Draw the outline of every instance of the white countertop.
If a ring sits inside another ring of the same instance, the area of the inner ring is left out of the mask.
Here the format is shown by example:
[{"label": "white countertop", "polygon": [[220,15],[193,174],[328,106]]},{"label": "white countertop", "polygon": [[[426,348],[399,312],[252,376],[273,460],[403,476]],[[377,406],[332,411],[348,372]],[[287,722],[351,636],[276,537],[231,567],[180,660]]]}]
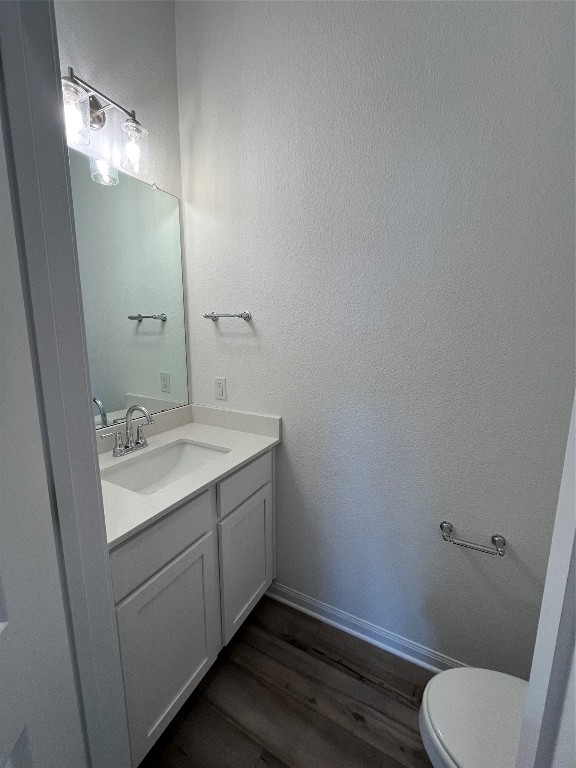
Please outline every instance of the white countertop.
[{"label": "white countertop", "polygon": [[147,495],[140,494],[111,483],[102,478],[102,487],[108,547],[113,548],[164,515],[279,443],[279,438],[237,431],[195,422],[190,423],[148,437],[149,446],[126,457],[114,458],[111,451],[99,455],[101,470],[132,460],[164,445],[183,439],[230,449],[215,460],[167,486]]}]

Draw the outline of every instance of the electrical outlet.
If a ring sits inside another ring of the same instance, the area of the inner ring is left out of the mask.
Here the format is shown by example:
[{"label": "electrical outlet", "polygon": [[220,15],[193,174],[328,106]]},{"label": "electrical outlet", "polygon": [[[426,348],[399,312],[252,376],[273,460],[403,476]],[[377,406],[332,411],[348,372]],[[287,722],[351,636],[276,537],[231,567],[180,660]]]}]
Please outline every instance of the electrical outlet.
[{"label": "electrical outlet", "polygon": [[216,377],[215,380],[215,398],[219,400],[227,400],[226,381],[226,377]]},{"label": "electrical outlet", "polygon": [[171,393],[170,380],[170,373],[166,372],[160,372],[160,388],[162,392]]}]

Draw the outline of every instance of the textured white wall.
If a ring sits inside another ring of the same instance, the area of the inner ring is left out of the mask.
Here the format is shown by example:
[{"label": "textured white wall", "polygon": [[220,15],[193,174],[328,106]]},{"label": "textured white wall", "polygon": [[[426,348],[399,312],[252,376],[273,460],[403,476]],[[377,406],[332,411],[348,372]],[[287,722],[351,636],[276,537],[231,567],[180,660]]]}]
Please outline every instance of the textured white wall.
[{"label": "textured white wall", "polygon": [[[278,453],[278,580],[285,585],[459,660],[527,676],[534,640],[574,387],[574,92],[573,5],[561,3],[176,3],[179,102],[191,312],[190,327],[194,402],[283,415],[285,439]],[[509,538],[508,555],[501,560],[443,544],[437,524],[447,517],[463,537],[487,542],[494,531]],[[254,322],[202,320],[201,313],[210,310],[254,312]],[[228,377],[228,403],[215,402],[213,376]]]},{"label": "textured white wall", "polygon": [[115,0],[109,3],[98,0],[56,0],[55,6],[61,69],[64,75],[71,65],[78,75],[129,109],[135,109],[139,120],[149,130],[149,170],[144,179],[177,196],[181,197],[181,189],[175,49],[174,5],[170,0]]}]

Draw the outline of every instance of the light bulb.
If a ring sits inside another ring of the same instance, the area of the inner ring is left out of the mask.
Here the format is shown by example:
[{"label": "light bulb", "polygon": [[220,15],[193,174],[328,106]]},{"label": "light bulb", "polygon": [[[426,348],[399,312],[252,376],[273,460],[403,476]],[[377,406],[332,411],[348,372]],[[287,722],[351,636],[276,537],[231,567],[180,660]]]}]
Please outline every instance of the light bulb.
[{"label": "light bulb", "polygon": [[88,145],[90,142],[90,127],[89,98],[86,91],[67,78],[63,78],[62,84],[64,103],[64,111],[67,139],[68,145]]},{"label": "light bulb", "polygon": [[140,148],[138,144],[134,139],[130,139],[126,144],[125,150],[128,163],[132,165],[135,173],[139,173],[140,169],[140,154],[141,156]]},{"label": "light bulb", "polygon": [[146,170],[148,132],[141,125],[138,121],[133,118],[129,118],[121,125],[122,133],[122,153],[121,164],[123,168],[135,174],[143,174]]},{"label": "light bulb", "polygon": [[99,184],[110,186],[117,185],[119,182],[118,170],[110,165],[104,160],[98,158],[90,157],[90,170],[92,179]]}]

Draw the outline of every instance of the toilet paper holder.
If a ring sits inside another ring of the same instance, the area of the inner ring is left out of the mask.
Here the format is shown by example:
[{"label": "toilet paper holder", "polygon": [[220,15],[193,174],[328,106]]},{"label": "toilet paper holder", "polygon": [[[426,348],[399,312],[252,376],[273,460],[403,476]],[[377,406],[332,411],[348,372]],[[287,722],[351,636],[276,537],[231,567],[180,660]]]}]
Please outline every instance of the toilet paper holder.
[{"label": "toilet paper holder", "polygon": [[491,539],[493,547],[478,544],[464,540],[453,538],[453,524],[447,521],[440,522],[440,529],[444,540],[450,543],[484,553],[503,557],[505,555],[506,539],[501,534],[493,534]]}]

